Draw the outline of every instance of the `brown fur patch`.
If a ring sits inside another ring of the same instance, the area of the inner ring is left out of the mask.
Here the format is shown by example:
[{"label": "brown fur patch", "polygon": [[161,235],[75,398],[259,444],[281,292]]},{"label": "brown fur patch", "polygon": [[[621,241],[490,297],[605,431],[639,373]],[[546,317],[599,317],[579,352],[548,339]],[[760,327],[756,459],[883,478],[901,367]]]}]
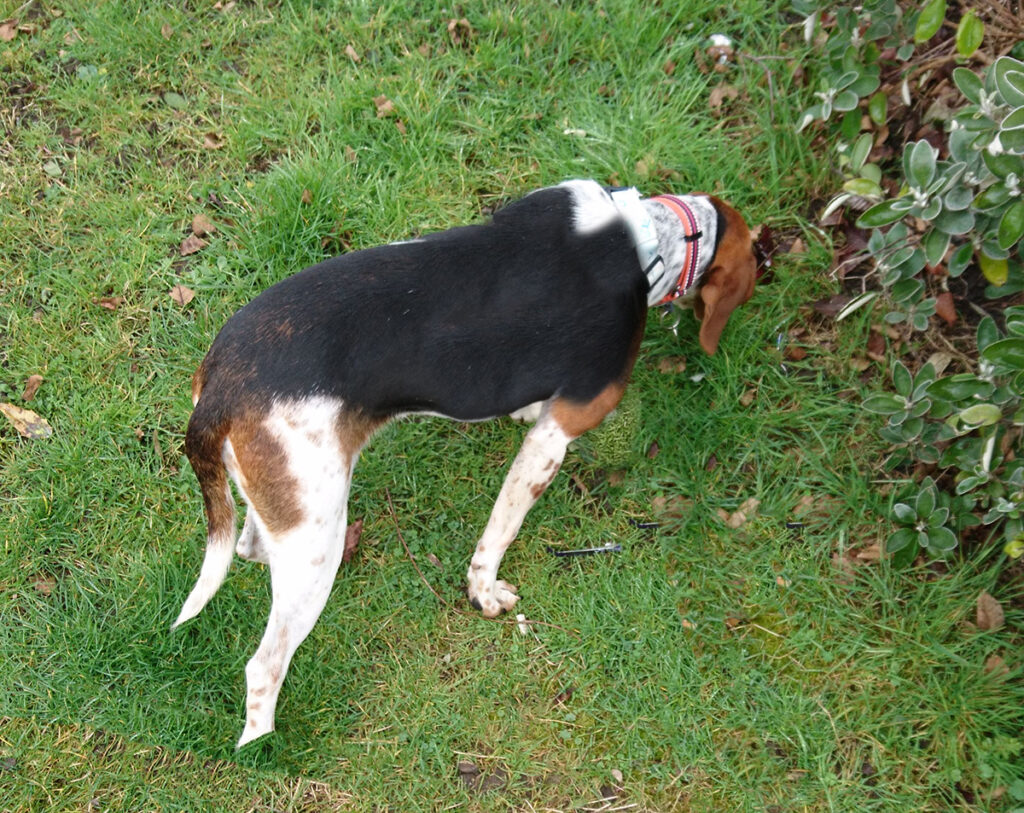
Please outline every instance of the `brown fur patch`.
[{"label": "brown fur patch", "polygon": [[553,459],[545,469],[545,471],[550,471],[549,475],[542,483],[538,483],[531,486],[531,493],[535,500],[540,497],[553,480],[557,474],[559,469],[559,464]]},{"label": "brown fur patch", "polygon": [[299,485],[288,469],[286,451],[280,442],[261,421],[251,420],[237,421],[232,427],[228,437],[232,445],[238,465],[242,486],[260,517],[272,535],[284,533],[303,521],[303,511],[298,499]]},{"label": "brown fur patch", "polygon": [[595,427],[615,408],[621,399],[625,389],[625,382],[617,381],[610,384],[590,402],[582,404],[574,403],[563,398],[558,398],[552,403],[551,414],[561,428],[569,437],[574,438]]},{"label": "brown fur patch", "polygon": [[700,346],[709,354],[715,353],[722,332],[731,313],[752,296],[756,280],[757,263],[748,227],[740,214],[730,206],[712,195],[711,200],[726,222],[726,228],[694,304],[695,315],[702,321],[699,333]]},{"label": "brown fur patch", "polygon": [[350,466],[357,455],[373,433],[385,423],[387,419],[370,416],[360,411],[348,410],[343,409],[338,416],[336,424],[337,437],[343,454]]}]

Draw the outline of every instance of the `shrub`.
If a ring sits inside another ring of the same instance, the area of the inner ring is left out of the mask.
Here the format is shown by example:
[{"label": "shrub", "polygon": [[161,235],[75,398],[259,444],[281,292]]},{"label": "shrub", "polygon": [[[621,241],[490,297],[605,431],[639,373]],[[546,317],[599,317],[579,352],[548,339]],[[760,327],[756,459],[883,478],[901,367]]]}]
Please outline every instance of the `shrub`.
[{"label": "shrub", "polygon": [[[964,103],[945,115],[945,131],[939,148],[923,139],[905,144],[891,182],[884,179],[882,167],[868,161],[876,141],[873,132],[860,133],[864,114],[878,128],[886,124],[887,98],[879,88],[881,71],[904,63],[903,77],[912,65],[915,44],[932,37],[944,23],[945,0],[932,0],[907,13],[891,0],[826,11],[826,3],[794,3],[806,15],[805,32],[821,44],[825,57],[814,104],[802,117],[800,128],[844,114],[831,126],[846,179],[843,188],[827,209],[856,204],[863,210],[856,225],[870,231],[866,245],[875,289],[853,301],[846,313],[879,297],[889,307],[884,320],[909,332],[927,330],[937,304],[936,290],[975,264],[990,284],[986,295],[996,298],[1024,290],[1021,251],[1024,224],[1024,62],[1002,55],[982,74],[957,66],[951,75]],[[890,512],[897,529],[888,537],[888,551],[910,561],[921,550],[940,557],[951,552],[964,528],[982,524],[1003,535],[1009,556],[1024,554],[1024,462],[1015,459],[1024,420],[1024,307],[1004,307],[1005,331],[989,316],[978,325],[975,370],[942,376],[928,363],[914,375],[898,360],[892,368],[893,392],[872,393],[863,403],[867,410],[887,417],[880,434],[893,445],[889,465],[916,464],[933,474],[917,484],[907,479]],[[969,11],[960,18],[955,45],[962,56],[979,47],[984,32],[978,16]],[[909,83],[902,79],[902,94],[909,105]]]}]

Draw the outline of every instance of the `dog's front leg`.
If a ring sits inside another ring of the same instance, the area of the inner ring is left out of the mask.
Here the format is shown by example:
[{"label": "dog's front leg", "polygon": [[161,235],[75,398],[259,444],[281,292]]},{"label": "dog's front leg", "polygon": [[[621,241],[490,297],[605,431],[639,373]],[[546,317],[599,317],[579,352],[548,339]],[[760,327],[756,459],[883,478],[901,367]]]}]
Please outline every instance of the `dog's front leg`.
[{"label": "dog's front leg", "polygon": [[567,434],[553,417],[550,410],[545,410],[526,436],[524,443],[513,463],[499,494],[486,527],[473,555],[467,576],[469,601],[487,617],[493,617],[512,608],[518,600],[517,588],[497,579],[497,571],[505,551],[517,534],[527,513],[556,475],[563,460],[568,444],[573,438]]}]

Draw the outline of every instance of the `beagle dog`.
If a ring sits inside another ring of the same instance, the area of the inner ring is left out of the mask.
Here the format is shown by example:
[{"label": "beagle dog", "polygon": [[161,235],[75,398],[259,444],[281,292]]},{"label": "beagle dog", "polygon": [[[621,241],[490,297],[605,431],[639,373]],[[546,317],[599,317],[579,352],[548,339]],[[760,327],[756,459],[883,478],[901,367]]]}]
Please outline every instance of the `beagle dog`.
[{"label": "beagle dog", "polygon": [[[421,412],[466,422],[531,411],[537,416],[508,473],[468,568],[468,600],[488,618],[509,610],[518,602],[517,588],[497,578],[498,566],[529,510],[557,474],[569,442],[600,423],[619,403],[638,352],[648,306],[689,300],[700,320],[699,344],[713,354],[730,313],[753,295],[757,265],[747,224],[733,208],[709,195],[641,197],[635,189],[607,189],[594,181],[574,180],[534,192],[495,213],[490,221],[331,258],[269,287],[227,321],[192,379],[193,410],[184,446],[200,485],[208,524],[206,553],[197,582],[173,626],[197,616],[223,582],[234,554],[269,565],[273,601],[265,634],[246,668],[247,720],[238,747],[273,730],[276,702],[293,654],[312,629],[326,602],[343,554],[349,485],[361,449],[376,430],[395,417]],[[236,543],[235,507],[229,477],[248,508]]]}]

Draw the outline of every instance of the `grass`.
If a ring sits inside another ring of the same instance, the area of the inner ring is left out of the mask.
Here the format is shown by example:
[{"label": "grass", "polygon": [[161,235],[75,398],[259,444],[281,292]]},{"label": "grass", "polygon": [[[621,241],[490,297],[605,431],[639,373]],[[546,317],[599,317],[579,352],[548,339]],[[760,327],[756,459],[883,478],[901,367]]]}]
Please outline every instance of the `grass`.
[{"label": "grass", "polygon": [[[1023,803],[1020,591],[999,578],[1005,563],[980,549],[947,568],[900,571],[855,556],[886,535],[873,426],[858,406],[860,379],[847,363],[871,327],[862,313],[796,363],[780,357],[776,337],[810,320],[801,305],[830,292],[828,251],[805,216],[826,169],[793,130],[800,103],[787,60],[739,61],[722,78],[699,73],[692,57],[708,33],[727,32],[749,54],[793,57],[780,5],[711,3],[491,4],[470,12],[468,41],[456,43],[442,8],[400,0],[387,4],[256,3],[233,6],[90,4],[8,6],[26,28],[0,50],[0,399],[33,408],[55,427],[49,440],[29,442],[0,426],[0,618],[0,809],[597,809],[610,789],[617,805],[648,810],[1011,810]],[[265,570],[241,561],[200,618],[172,636],[168,631],[202,560],[201,498],[181,451],[191,374],[226,316],[270,283],[325,255],[468,221],[523,191],[575,175],[659,189],[720,191],[756,222],[802,237],[809,251],[779,259],[777,276],[731,324],[717,356],[700,355],[690,315],[683,315],[678,338],[652,319],[633,380],[644,411],[633,467],[611,480],[579,449],[528,519],[502,570],[522,588],[522,612],[548,624],[529,636],[462,611],[465,564],[524,430],[506,420],[473,426],[409,419],[376,437],[358,467],[349,513],[366,521],[361,547],[289,672],[273,736],[237,754],[232,749],[243,718],[244,663],[256,646],[270,604]],[[983,589],[1005,603],[1008,623],[996,632],[973,629],[974,601]],[[403,535],[433,585],[454,607],[438,604],[397,542],[384,492],[390,490]],[[185,258],[177,250],[199,212],[218,225],[206,248]],[[545,550],[621,542],[622,554],[563,562]],[[719,118],[708,113],[709,86],[730,81],[741,93]],[[735,529],[723,522],[753,497],[761,506]],[[45,377],[37,396],[24,405],[20,393],[30,374]],[[661,373],[657,362],[683,355],[686,372]],[[177,283],[196,293],[184,308],[168,295]],[[474,763],[479,779],[464,781],[458,763]],[[998,654],[1010,671],[985,669]],[[395,107],[378,117],[377,96]]]}]

